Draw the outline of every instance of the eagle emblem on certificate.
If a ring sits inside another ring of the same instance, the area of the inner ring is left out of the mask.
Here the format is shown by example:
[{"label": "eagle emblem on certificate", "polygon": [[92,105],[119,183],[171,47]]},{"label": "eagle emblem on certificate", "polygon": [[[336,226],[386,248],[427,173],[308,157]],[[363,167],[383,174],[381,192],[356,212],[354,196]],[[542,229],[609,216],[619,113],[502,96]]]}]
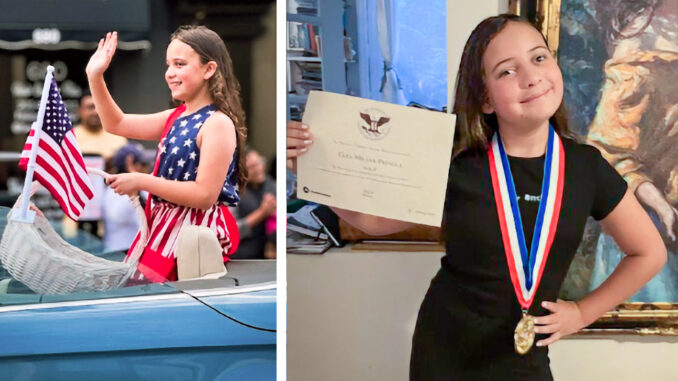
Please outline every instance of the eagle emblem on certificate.
[{"label": "eagle emblem on certificate", "polygon": [[369,139],[375,140],[384,138],[389,133],[391,126],[388,122],[392,119],[384,112],[375,108],[371,108],[359,112],[359,120],[358,127],[362,134]]}]

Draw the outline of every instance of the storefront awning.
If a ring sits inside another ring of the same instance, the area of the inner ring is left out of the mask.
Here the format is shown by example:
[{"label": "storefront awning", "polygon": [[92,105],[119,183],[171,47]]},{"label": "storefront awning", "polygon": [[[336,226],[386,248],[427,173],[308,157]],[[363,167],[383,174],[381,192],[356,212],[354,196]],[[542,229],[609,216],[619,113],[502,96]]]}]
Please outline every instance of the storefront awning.
[{"label": "storefront awning", "polygon": [[150,49],[149,33],[151,25],[149,0],[0,0],[0,49],[8,50],[37,49],[50,50],[73,49],[90,50],[95,49],[98,42],[109,31],[118,31],[118,48],[124,50]]}]

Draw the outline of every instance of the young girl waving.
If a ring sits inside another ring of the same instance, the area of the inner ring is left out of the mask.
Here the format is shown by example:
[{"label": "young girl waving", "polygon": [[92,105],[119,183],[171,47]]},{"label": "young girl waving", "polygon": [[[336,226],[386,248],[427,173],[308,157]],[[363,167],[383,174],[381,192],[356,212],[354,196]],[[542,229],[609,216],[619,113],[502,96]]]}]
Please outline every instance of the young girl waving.
[{"label": "young girl waving", "polygon": [[[246,173],[242,156],[246,135],[243,112],[239,96],[239,85],[234,75],[230,57],[224,43],[216,33],[202,26],[181,27],[171,36],[166,55],[167,67],[165,77],[173,98],[183,103],[178,108],[148,115],[136,115],[123,113],[111,96],[104,81],[103,74],[109,65],[117,47],[117,32],[112,32],[100,41],[86,68],[90,89],[104,128],[108,132],[134,139],[159,140],[159,149],[155,175],[138,173],[129,173],[110,176],[106,181],[118,194],[133,194],[145,190],[152,194],[149,223],[149,240],[140,259],[139,272],[152,281],[177,280],[175,250],[177,239],[183,226],[198,225],[209,227],[215,233],[226,255],[231,244],[224,211],[226,205],[235,205],[239,200],[238,187],[244,185]],[[138,234],[132,247],[138,243]]]},{"label": "young girl waving", "polygon": [[[411,380],[551,380],[547,346],[567,335],[577,332],[629,297],[660,270],[666,259],[666,251],[656,229],[623,180],[593,147],[572,140],[564,116],[562,75],[541,34],[531,24],[514,15],[501,15],[483,20],[471,34],[465,46],[458,74],[455,109],[458,119],[444,213],[446,228],[446,254],[420,308],[413,339],[410,373]],[[593,216],[617,242],[627,255],[606,282],[583,299],[576,302],[557,300],[557,294],[581,239],[587,216]],[[345,220],[370,233],[386,234],[405,228],[409,224],[353,212],[336,210]],[[312,142],[308,130],[292,122],[288,127],[288,157],[293,158],[303,153]]]}]

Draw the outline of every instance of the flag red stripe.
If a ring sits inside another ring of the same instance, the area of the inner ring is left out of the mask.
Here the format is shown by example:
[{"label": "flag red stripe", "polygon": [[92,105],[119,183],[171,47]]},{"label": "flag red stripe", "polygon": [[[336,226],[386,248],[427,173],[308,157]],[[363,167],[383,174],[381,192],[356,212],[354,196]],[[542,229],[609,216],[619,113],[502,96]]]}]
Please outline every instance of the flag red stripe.
[{"label": "flag red stripe", "polygon": [[42,176],[40,172],[36,171],[34,174],[35,178],[48,190],[59,204],[68,217],[75,220],[77,217],[73,211],[69,207],[66,202],[61,196],[61,191],[55,188],[51,181]]},{"label": "flag red stripe", "polygon": [[163,210],[170,216],[165,223],[161,232],[163,235],[160,241],[157,252],[162,254],[163,257],[169,257],[173,251],[172,249],[178,233],[174,229],[180,229],[180,225],[179,221],[185,217],[184,211],[177,208],[168,209]]},{"label": "flag red stripe", "polygon": [[[62,193],[66,196],[71,210],[80,210],[84,206],[84,202],[73,195],[69,186],[65,183],[63,178],[59,174],[53,167],[46,163],[43,157],[39,156],[36,160],[37,167],[35,173],[44,172],[50,175],[62,189]],[[47,181],[43,178],[51,186],[47,186],[45,183],[41,182],[42,185],[49,189],[53,189],[51,181]],[[54,198],[62,198],[62,194],[57,194],[50,192]],[[78,205],[74,204],[74,201]]]},{"label": "flag red stripe", "polygon": [[[89,180],[89,177],[86,171],[84,161],[78,149],[74,147],[69,139],[64,139],[63,143],[70,152],[70,156],[69,159],[71,158],[75,159],[79,166],[79,167],[83,169],[82,173],[78,173],[77,168],[74,167],[71,160],[66,160],[67,163],[70,167],[72,173],[76,174],[75,178],[77,182],[79,187],[82,189],[86,196],[90,199],[94,197],[94,195],[90,187],[87,186],[82,176]],[[68,154],[68,151],[63,153]],[[70,131],[69,134],[73,134]]]},{"label": "flag red stripe", "polygon": [[77,140],[76,142],[74,132],[70,131],[64,136],[64,142],[69,149],[73,157],[77,163],[80,167],[85,168],[84,160],[77,145]]},{"label": "flag red stripe", "polygon": [[88,184],[90,183],[89,177],[84,166],[76,167],[74,169],[72,160],[80,156],[78,151],[77,155],[71,156],[65,151],[62,142],[62,146],[57,145],[50,137],[40,140],[40,146],[47,151],[54,160],[60,164],[60,166],[68,176],[69,183],[77,184],[77,188],[73,184],[73,188],[81,191],[81,199],[91,199],[93,195]]},{"label": "flag red stripe", "polygon": [[[39,146],[41,154],[36,157],[36,164],[46,169],[48,169],[54,178],[61,183],[64,188],[69,194],[69,198],[81,205],[85,204],[87,200],[83,200],[83,199],[72,185],[77,176],[74,177],[60,155],[54,151],[47,141],[41,139]],[[56,167],[54,169],[53,164],[47,161],[47,157],[52,159],[61,171],[60,174]],[[79,181],[77,185],[81,185]]]}]

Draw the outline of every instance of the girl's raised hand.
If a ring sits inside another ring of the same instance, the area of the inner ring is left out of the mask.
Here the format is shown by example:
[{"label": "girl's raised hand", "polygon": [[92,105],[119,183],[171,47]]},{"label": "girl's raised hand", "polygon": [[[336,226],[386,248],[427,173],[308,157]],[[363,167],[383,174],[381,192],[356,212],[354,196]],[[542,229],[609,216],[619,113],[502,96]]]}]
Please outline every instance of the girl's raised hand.
[{"label": "girl's raised hand", "polygon": [[312,136],[307,125],[297,121],[288,121],[286,131],[286,151],[287,165],[292,171],[296,173],[296,158],[306,152],[312,143]]},{"label": "girl's raised hand", "polygon": [[104,40],[103,37],[99,42],[97,49],[90,59],[86,67],[86,71],[88,78],[102,75],[108,67],[115,52],[117,47],[117,32],[108,32]]}]

